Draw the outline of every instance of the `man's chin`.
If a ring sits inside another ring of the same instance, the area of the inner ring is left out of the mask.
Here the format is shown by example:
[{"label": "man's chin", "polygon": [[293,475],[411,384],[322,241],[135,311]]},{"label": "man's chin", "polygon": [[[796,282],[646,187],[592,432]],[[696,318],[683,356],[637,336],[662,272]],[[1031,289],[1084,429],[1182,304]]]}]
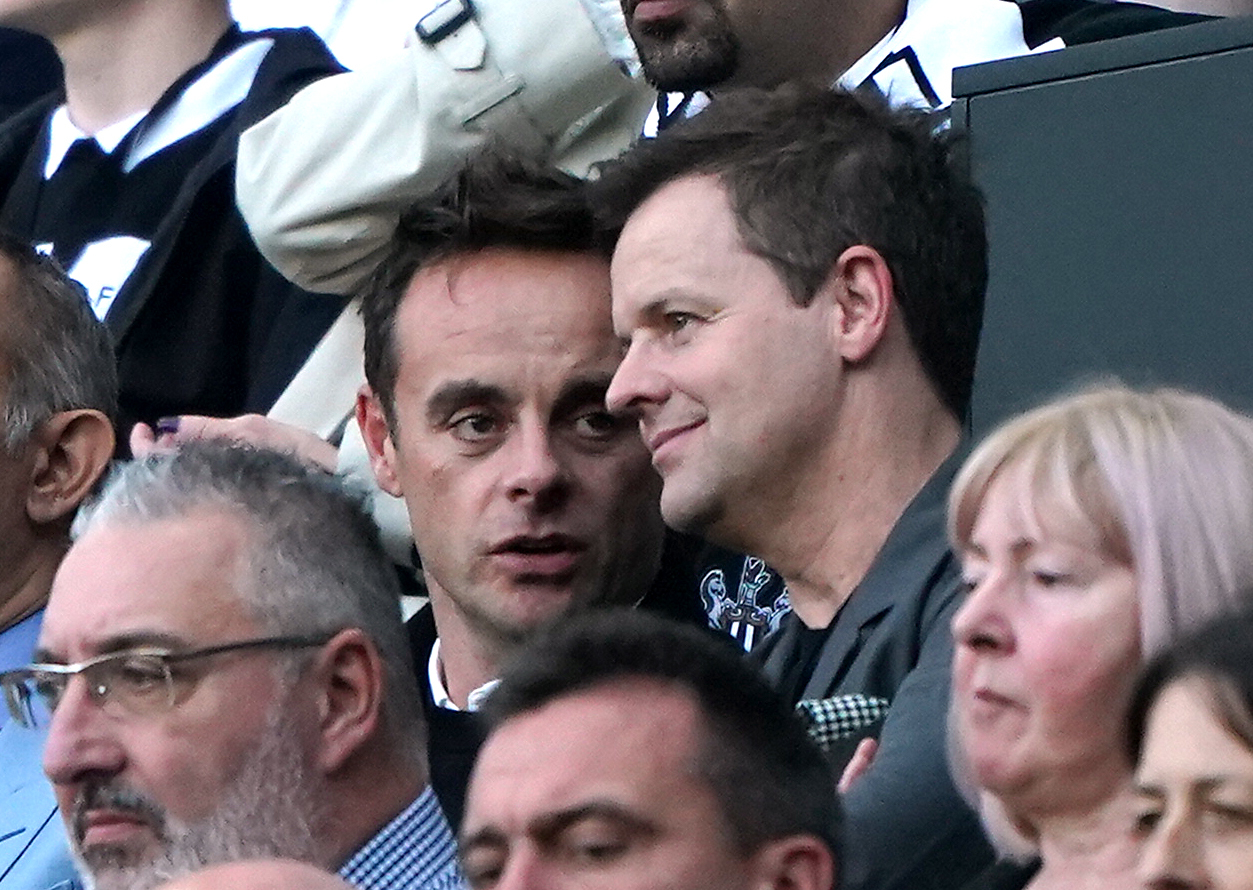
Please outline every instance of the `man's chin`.
[{"label": "man's chin", "polygon": [[737,74],[739,46],[733,35],[722,33],[711,36],[691,35],[680,31],[668,36],[639,34],[636,39],[644,77],[660,91],[679,93],[705,91],[724,83]]},{"label": "man's chin", "polygon": [[156,885],[160,880],[151,874],[155,856],[153,850],[145,845],[141,847],[132,844],[100,843],[72,851],[79,873],[85,877],[85,887],[90,890],[138,890]]}]

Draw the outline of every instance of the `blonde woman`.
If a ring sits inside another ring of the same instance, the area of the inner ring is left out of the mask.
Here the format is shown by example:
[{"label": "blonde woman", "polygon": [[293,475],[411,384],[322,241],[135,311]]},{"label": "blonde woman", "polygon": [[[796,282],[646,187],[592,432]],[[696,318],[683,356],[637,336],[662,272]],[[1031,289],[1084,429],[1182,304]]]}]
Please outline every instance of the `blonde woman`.
[{"label": "blonde woman", "polygon": [[1005,423],[974,450],[956,479],[950,498],[950,533],[970,591],[954,619],[955,654],[952,717],[959,766],[979,792],[992,834],[1027,861],[998,867],[984,877],[979,886],[1118,890],[1135,886],[1137,846],[1130,830],[1135,803],[1121,732],[1137,670],[1145,657],[1184,630],[1241,602],[1240,590],[1253,589],[1253,421],[1203,397],[1173,390],[1140,391],[1109,385],[1051,403]]}]

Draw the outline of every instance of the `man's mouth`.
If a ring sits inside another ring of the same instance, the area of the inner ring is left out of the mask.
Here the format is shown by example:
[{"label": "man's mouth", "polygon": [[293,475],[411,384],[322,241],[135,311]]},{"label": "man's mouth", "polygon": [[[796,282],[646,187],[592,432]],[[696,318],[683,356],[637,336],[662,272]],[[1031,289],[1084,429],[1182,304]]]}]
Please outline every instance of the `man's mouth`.
[{"label": "man's mouth", "polygon": [[642,28],[654,29],[667,23],[676,23],[684,15],[690,4],[690,0],[638,0],[631,8],[628,17],[633,24]]},{"label": "man's mouth", "polygon": [[522,535],[509,538],[492,547],[489,552],[494,562],[508,574],[522,580],[557,582],[567,580],[577,568],[587,547],[585,543],[568,535],[558,534],[541,535]]},{"label": "man's mouth", "polygon": [[73,835],[79,848],[84,850],[98,846],[118,847],[132,844],[141,832],[159,840],[164,836],[164,815],[160,807],[146,797],[128,789],[88,785],[77,797],[72,816]]},{"label": "man's mouth", "polygon": [[652,455],[654,465],[659,467],[665,460],[667,455],[677,447],[677,441],[687,433],[699,427],[705,422],[702,418],[685,423],[674,425],[658,431],[646,433],[646,444]]},{"label": "man's mouth", "polygon": [[86,812],[77,833],[80,849],[103,846],[119,847],[132,844],[140,833],[152,835],[156,828],[146,816],[129,810],[101,809]]}]

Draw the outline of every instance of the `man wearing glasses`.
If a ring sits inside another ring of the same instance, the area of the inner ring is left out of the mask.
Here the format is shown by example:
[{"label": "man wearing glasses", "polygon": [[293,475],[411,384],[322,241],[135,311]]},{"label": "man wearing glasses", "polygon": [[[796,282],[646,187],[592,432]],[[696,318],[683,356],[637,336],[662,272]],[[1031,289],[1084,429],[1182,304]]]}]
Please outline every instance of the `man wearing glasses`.
[{"label": "man wearing glasses", "polygon": [[63,811],[75,856],[99,890],[143,890],[208,864],[277,855],[318,864],[369,890],[454,888],[460,883],[452,837],[426,781],[421,710],[400,613],[396,578],[359,503],[331,477],[278,454],[207,442],[129,465],[113,477],[99,500],[75,527],[75,542],[58,572],[32,666],[0,675],[9,708],[24,722],[48,721],[44,765]]}]

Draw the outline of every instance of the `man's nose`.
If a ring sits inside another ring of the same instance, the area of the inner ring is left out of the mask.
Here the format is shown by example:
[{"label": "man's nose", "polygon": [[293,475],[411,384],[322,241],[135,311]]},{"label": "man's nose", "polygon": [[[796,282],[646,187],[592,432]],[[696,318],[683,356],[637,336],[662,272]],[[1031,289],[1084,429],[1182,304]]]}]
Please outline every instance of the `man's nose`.
[{"label": "man's nose", "polygon": [[541,508],[548,508],[564,497],[569,487],[569,474],[553,432],[544,425],[537,423],[519,425],[506,450],[507,465],[504,474],[504,485],[509,497],[515,500],[532,500]]},{"label": "man's nose", "polygon": [[94,774],[115,774],[121,770],[125,762],[125,753],[116,733],[116,723],[89,694],[86,681],[82,676],[71,678],[51,716],[44,748],[43,763],[45,772],[54,785],[61,787],[78,783],[83,777]]},{"label": "man's nose", "polygon": [[512,852],[499,879],[491,890],[560,890],[565,885],[559,872],[536,850],[517,849]]},{"label": "man's nose", "polygon": [[642,340],[633,340],[617,369],[606,393],[606,403],[611,412],[641,415],[649,404],[657,404],[665,400],[669,387],[656,359]]}]

